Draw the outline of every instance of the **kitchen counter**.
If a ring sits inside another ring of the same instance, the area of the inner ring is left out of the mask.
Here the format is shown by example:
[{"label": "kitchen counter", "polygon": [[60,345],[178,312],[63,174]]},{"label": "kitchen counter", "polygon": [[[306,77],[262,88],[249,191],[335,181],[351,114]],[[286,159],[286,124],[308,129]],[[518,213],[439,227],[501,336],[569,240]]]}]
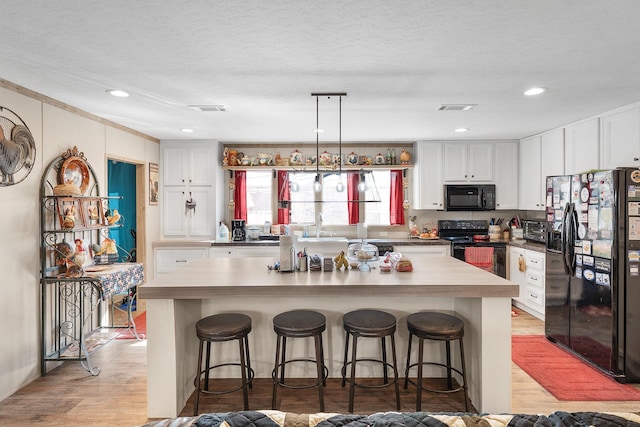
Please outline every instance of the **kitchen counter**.
[{"label": "kitchen counter", "polygon": [[[162,240],[152,242],[152,248],[187,248],[210,247],[241,247],[245,246],[254,247],[261,247],[278,246],[280,241],[274,240],[259,240],[229,241],[205,240],[200,241],[188,240]],[[450,245],[449,241],[443,239],[425,240],[420,239],[398,238],[391,237],[389,238],[379,238],[365,239],[366,241],[374,244],[377,242],[394,245]],[[349,243],[361,242],[363,239],[351,238],[347,238]]]},{"label": "kitchen counter", "polygon": [[[195,332],[195,324],[200,318],[219,312],[237,311],[249,314],[253,320],[253,330],[249,337],[252,362],[257,377],[269,379],[276,347],[271,318],[283,311],[303,308],[321,311],[328,318],[325,339],[325,360],[331,377],[339,377],[344,339],[341,321],[343,313],[360,308],[379,308],[393,313],[398,320],[398,356],[402,374],[407,348],[406,318],[410,313],[423,310],[438,310],[454,312],[465,321],[465,338],[470,399],[481,412],[510,412],[510,329],[511,297],[519,295],[517,285],[451,257],[431,257],[412,253],[414,271],[410,273],[390,273],[350,271],[280,273],[266,270],[272,258],[212,258],[195,260],[138,288],[138,297],[146,299],[147,317],[148,417],[177,417],[194,389],[198,342]],[[314,375],[309,368],[292,366],[290,372],[293,378]],[[305,356],[309,346],[290,346],[295,357]],[[441,358],[440,350],[428,345],[426,357]],[[237,349],[233,347],[222,353],[222,357],[237,357]],[[377,343],[362,343],[363,351],[376,351]],[[372,370],[362,375],[381,376],[380,372]],[[237,376],[237,372],[229,371],[226,375]],[[426,373],[441,375],[439,371],[430,372]]]}]

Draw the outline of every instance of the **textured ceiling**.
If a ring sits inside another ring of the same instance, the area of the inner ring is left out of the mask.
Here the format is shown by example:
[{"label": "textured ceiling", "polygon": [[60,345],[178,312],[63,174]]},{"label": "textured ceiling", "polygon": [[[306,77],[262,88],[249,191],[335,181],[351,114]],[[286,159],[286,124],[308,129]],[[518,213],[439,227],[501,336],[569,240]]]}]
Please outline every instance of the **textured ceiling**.
[{"label": "textured ceiling", "polygon": [[[342,141],[520,138],[640,100],[640,0],[440,0],[399,1],[377,0],[258,0],[236,1],[198,0],[99,0],[2,0],[3,18],[0,28],[0,78],[160,139],[215,139],[223,141],[315,141],[316,102],[310,93],[343,91]],[[337,140],[338,99],[320,99],[320,127],[325,129],[322,140]],[[471,103],[479,106],[470,112],[436,111],[441,103]],[[227,112],[199,112],[186,107],[190,104],[225,104]],[[524,97],[521,92],[532,86],[546,86],[550,91],[539,97]],[[125,100],[105,95],[109,88],[120,88],[132,94]],[[452,131],[459,126],[471,129],[462,136]],[[192,135],[179,132],[184,126],[196,130]]]}]

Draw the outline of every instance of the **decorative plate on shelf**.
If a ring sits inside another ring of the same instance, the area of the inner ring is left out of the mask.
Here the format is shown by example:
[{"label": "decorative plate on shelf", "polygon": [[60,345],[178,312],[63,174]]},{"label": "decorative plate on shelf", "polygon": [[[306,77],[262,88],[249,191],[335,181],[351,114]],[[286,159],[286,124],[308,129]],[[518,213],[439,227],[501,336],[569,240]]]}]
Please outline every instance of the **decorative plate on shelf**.
[{"label": "decorative plate on shelf", "polygon": [[295,166],[301,166],[305,164],[305,161],[304,156],[300,151],[296,149],[295,151],[291,153],[289,163],[290,161],[290,165]]},{"label": "decorative plate on shelf", "polygon": [[327,166],[332,164],[332,156],[329,152],[325,151],[324,152],[320,154],[318,161],[319,161],[319,165],[323,166]]},{"label": "decorative plate on shelf", "polygon": [[384,156],[380,153],[379,153],[375,156],[374,160],[374,164],[377,165],[382,165],[386,164],[386,161]]},{"label": "decorative plate on shelf", "polygon": [[81,157],[75,156],[71,156],[63,162],[60,168],[58,176],[58,184],[65,184],[72,183],[80,189],[81,194],[84,194],[89,185],[90,176],[89,169],[86,162]]},{"label": "decorative plate on shelf", "polygon": [[346,164],[349,165],[358,165],[359,161],[359,159],[358,155],[353,152],[352,152],[346,156]]},{"label": "decorative plate on shelf", "polygon": [[310,154],[306,156],[306,165],[309,166],[315,166],[317,162],[317,156],[314,154]]}]

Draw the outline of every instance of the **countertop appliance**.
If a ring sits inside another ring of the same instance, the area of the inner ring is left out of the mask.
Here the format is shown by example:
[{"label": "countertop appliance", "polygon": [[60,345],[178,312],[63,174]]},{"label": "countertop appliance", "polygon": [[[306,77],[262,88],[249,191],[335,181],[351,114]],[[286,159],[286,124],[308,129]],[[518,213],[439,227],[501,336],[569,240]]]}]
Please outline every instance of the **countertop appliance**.
[{"label": "countertop appliance", "polygon": [[471,261],[466,259],[465,253],[467,247],[493,247],[493,260],[491,268],[491,272],[501,277],[506,278],[506,243],[503,241],[493,241],[489,240],[488,234],[489,225],[487,220],[438,220],[438,234],[440,238],[451,241],[451,255],[456,258],[467,262]]},{"label": "countertop appliance", "polygon": [[546,177],[546,209],[547,223],[545,309],[545,333],[548,338],[572,351],[621,382],[640,382],[640,258],[640,170],[633,168],[620,168],[577,175]]},{"label": "countertop appliance", "polygon": [[522,219],[523,227],[523,238],[528,241],[531,241],[541,243],[545,243],[547,231],[546,230],[547,223],[545,219]]},{"label": "countertop appliance", "polygon": [[495,210],[495,185],[490,184],[488,185],[445,185],[445,211],[474,211]]},{"label": "countertop appliance", "polygon": [[232,241],[242,241],[246,240],[246,221],[243,219],[233,219],[232,222],[232,229],[231,231]]}]

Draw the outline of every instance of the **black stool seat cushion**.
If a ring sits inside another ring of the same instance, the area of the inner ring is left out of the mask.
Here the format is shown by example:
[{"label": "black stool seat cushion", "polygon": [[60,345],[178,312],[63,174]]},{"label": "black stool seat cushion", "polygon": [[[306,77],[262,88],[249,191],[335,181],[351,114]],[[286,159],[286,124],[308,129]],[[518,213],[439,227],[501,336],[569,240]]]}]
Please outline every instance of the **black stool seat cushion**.
[{"label": "black stool seat cushion", "polygon": [[196,324],[196,328],[197,336],[203,340],[227,340],[246,335],[250,332],[252,327],[251,318],[246,315],[238,313],[224,313],[209,316],[199,320]]},{"label": "black stool seat cushion", "polygon": [[457,339],[463,336],[464,330],[464,324],[462,320],[455,316],[443,313],[435,312],[419,312],[408,315],[407,324],[409,332],[417,336],[424,338],[446,340]]},{"label": "black stool seat cushion", "polygon": [[361,309],[346,313],[343,317],[343,322],[344,330],[350,333],[354,333],[366,337],[382,337],[394,334],[396,327],[396,318],[391,314],[383,311],[370,309]]},{"label": "black stool seat cushion", "polygon": [[292,337],[301,337],[318,335],[326,329],[326,317],[322,314],[318,312],[310,310],[293,310],[288,312],[280,313],[273,318],[274,330],[277,334]]}]

